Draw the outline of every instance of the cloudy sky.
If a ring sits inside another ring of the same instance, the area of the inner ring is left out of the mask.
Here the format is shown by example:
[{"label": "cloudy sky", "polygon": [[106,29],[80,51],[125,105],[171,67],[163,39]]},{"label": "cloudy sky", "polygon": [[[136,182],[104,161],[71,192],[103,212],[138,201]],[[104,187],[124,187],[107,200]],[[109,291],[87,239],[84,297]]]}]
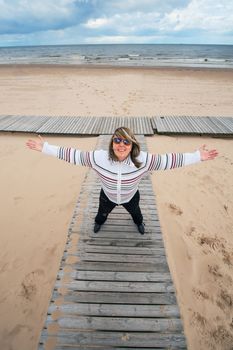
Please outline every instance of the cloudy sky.
[{"label": "cloudy sky", "polygon": [[0,0],[0,46],[62,44],[91,44],[114,43],[180,43],[215,44],[233,44],[233,0],[227,0],[111,0]]}]

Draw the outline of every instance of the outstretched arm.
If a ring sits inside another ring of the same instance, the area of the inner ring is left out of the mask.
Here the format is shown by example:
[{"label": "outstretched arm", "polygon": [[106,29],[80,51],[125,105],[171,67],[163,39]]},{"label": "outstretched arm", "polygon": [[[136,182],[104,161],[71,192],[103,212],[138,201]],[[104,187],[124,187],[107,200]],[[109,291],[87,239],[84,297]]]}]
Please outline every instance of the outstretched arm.
[{"label": "outstretched arm", "polygon": [[218,154],[217,150],[208,150],[205,145],[203,145],[196,151],[192,153],[175,153],[161,154],[163,155],[157,154],[150,154],[149,157],[149,164],[148,169],[149,171],[158,170],[163,170],[176,168],[185,166],[197,163],[201,161],[204,161],[214,159]]},{"label": "outstretched arm", "polygon": [[30,149],[37,151],[42,152],[45,154],[56,157],[59,159],[63,160],[72,164],[85,166],[90,167],[92,167],[93,162],[92,161],[92,153],[94,152],[89,152],[81,151],[77,149],[68,147],[61,147],[53,145],[48,144],[48,142],[45,142],[42,137],[38,134],[38,139],[36,140],[29,139],[26,143],[26,146]]}]

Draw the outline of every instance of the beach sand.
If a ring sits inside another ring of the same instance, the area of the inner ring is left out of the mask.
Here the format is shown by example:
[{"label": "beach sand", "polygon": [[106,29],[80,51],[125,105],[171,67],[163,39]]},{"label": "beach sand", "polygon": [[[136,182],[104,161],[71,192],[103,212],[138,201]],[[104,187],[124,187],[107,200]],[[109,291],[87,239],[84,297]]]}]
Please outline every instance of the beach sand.
[{"label": "beach sand", "polygon": [[[154,173],[152,178],[169,266],[174,281],[189,350],[231,350],[233,342],[233,294],[232,290],[233,272],[233,184],[232,176],[233,162],[233,140],[202,137],[155,136],[147,137],[148,149],[155,153],[192,151],[204,144],[219,150],[220,156],[214,161],[204,162],[181,169]],[[14,133],[0,133],[0,153],[2,162],[0,176],[1,209],[0,214],[0,237],[1,241],[0,266],[0,348],[6,350],[36,350],[67,237],[67,232],[77,198],[86,172],[86,168],[76,167],[27,149],[25,145],[26,140],[35,135]],[[128,116],[175,115],[212,116],[233,116],[233,70],[157,69],[95,68],[24,66],[0,66],[0,96],[1,114],[27,115]],[[95,148],[97,138],[49,136],[45,138],[51,143],[88,150]]]}]

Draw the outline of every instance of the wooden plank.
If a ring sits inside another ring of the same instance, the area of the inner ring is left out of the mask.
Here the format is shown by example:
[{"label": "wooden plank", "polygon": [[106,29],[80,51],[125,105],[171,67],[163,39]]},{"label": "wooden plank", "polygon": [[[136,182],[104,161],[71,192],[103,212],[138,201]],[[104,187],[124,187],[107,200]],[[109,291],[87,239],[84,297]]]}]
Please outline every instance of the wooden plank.
[{"label": "wooden plank", "polygon": [[[113,211],[109,214],[108,219],[105,223],[105,226],[111,223],[112,225],[119,226],[119,225],[124,226],[128,224],[129,224],[133,227],[135,227],[132,220],[130,216],[126,211],[124,212],[120,212],[113,209]],[[152,225],[153,228],[160,227],[158,221],[158,219],[154,213],[148,210],[146,213],[146,211],[142,212],[144,218],[147,218],[145,225],[148,226]],[[94,221],[94,219],[97,213],[97,208],[94,210],[90,207],[89,218],[92,224]],[[88,211],[84,210],[83,214],[87,219],[88,215]],[[85,226],[86,222],[84,221],[81,226]],[[146,224],[148,220],[150,224]]]},{"label": "wooden plank", "polygon": [[92,331],[88,332],[70,331],[68,332],[60,331],[55,337],[58,345],[75,345],[77,344],[94,346],[92,345],[119,346],[124,346],[128,345],[132,348],[149,347],[154,347],[154,346],[167,348],[178,349],[186,349],[186,343],[183,334],[169,333],[143,332],[140,333],[136,332],[94,332]]},{"label": "wooden plank", "polygon": [[[71,345],[66,346],[66,345],[61,346],[57,346],[52,350],[114,350],[132,350],[131,346],[126,348],[124,347],[106,346],[108,347],[99,346],[95,346],[93,347],[80,345],[80,346],[76,344],[75,346],[69,346]],[[154,350],[154,348],[150,348],[140,347],[140,350]],[[163,350],[166,348],[159,348],[157,346],[155,350]],[[48,350],[43,347],[42,347],[37,350]],[[175,348],[169,348],[169,350],[173,350]],[[135,348],[133,349],[135,350]],[[139,349],[138,347],[137,349]]]},{"label": "wooden plank", "polygon": [[[107,221],[101,226],[107,230],[108,228],[112,229],[113,228],[115,232],[120,231],[125,228],[125,232],[127,228],[128,232],[130,232],[134,231],[137,226],[134,224],[132,219],[130,218],[128,213],[122,213],[125,214],[130,219],[129,221],[123,220],[121,220],[121,217],[118,212],[118,219],[116,219],[109,215]],[[150,226],[150,229],[160,229],[159,221],[155,220],[154,221],[150,221],[150,225],[145,224],[145,226]],[[97,209],[92,217],[92,215],[90,215],[91,222],[92,221],[93,222],[95,215],[96,217],[97,211]],[[82,226],[86,227],[89,223],[90,226],[90,222],[87,222],[82,225]]]},{"label": "wooden plank", "polygon": [[212,130],[208,124],[205,119],[207,119],[204,117],[190,117],[190,122],[192,125],[196,133],[201,134],[207,134],[207,135],[212,133]]},{"label": "wooden plank", "polygon": [[48,313],[52,314],[59,311],[59,314],[66,315],[104,316],[115,317],[141,317],[150,318],[154,317],[163,318],[172,318],[180,317],[179,310],[177,305],[149,305],[115,304],[105,304],[75,303],[63,304],[58,306],[53,303],[48,309]]},{"label": "wooden plank", "polygon": [[116,272],[108,271],[77,271],[73,270],[70,272],[65,273],[62,271],[59,272],[58,275],[61,280],[64,276],[68,276],[74,280],[84,280],[88,281],[93,280],[98,281],[96,280],[114,281],[118,281],[149,282],[164,282],[168,281],[171,282],[171,277],[169,272],[165,273],[157,272],[133,272],[125,271],[121,272],[117,271]]},{"label": "wooden plank", "polygon": [[119,292],[110,292],[98,291],[94,292],[86,291],[76,291],[72,290],[67,293],[61,294],[56,288],[53,293],[52,301],[54,301],[62,295],[65,302],[80,303],[90,303],[113,304],[124,304],[141,305],[139,304],[148,305],[172,305],[176,304],[176,297],[174,293],[146,293],[142,292],[138,293],[124,292],[125,293]]},{"label": "wooden plank", "polygon": [[[156,254],[161,255],[165,255],[165,251],[164,248],[151,248],[143,247],[145,248],[135,247],[121,247],[103,246],[105,247],[99,246],[87,246],[89,245],[85,246],[81,250],[82,252],[89,253],[106,253],[113,254],[140,255],[152,255]],[[81,248],[81,246],[79,243],[79,247]]]},{"label": "wooden plank", "polygon": [[[92,227],[85,227],[77,228],[77,230],[74,226],[73,233],[76,234],[81,234],[83,238],[104,239],[108,240],[111,239],[117,239],[118,241],[123,240],[121,241],[129,240],[127,241],[141,238],[141,241],[146,241],[144,242],[150,241],[150,240],[154,235],[156,239],[157,240],[163,241],[163,238],[162,233],[155,229],[150,231],[146,228],[145,230],[145,234],[143,235],[140,234],[137,229],[133,232],[130,233],[126,232],[115,232],[110,230],[106,231],[101,228],[98,232],[99,233],[94,233],[93,229],[94,225],[90,226]],[[89,236],[88,234],[89,231]]]},{"label": "wooden plank", "polygon": [[[137,229],[133,232],[132,233],[124,232],[113,232],[110,230],[106,231],[102,229],[102,226],[101,229],[96,235],[94,232],[90,232],[89,237],[96,237],[97,234],[98,236],[99,237],[104,238],[108,238],[127,239],[136,239],[140,236],[141,240],[147,240],[149,236],[150,238],[152,233],[155,235],[156,235],[156,239],[160,239],[161,240],[163,239],[161,233],[157,233],[152,231],[150,232],[148,232],[146,228],[145,233],[146,234],[142,235],[140,234]],[[83,230],[82,231],[85,235],[85,230]],[[74,232],[76,232],[75,229]],[[76,231],[79,232],[81,231]]]},{"label": "wooden plank", "polygon": [[216,131],[216,134],[222,134],[224,135],[232,132],[230,131],[233,131],[233,127],[232,130],[226,125],[224,125],[224,122],[220,119],[226,119],[224,118],[220,118],[214,117],[216,118],[210,117],[209,118],[208,117],[209,121],[209,122],[213,124]]},{"label": "wooden plank", "polygon": [[214,121],[218,123],[219,126],[219,124],[223,125],[224,129],[226,130],[226,134],[231,135],[233,134],[233,118],[231,117],[224,117],[226,118],[220,117],[214,117],[216,118],[211,118],[213,122]]},{"label": "wooden plank", "polygon": [[[145,199],[145,203],[140,203],[140,206],[142,210],[144,209],[148,210],[146,209],[150,210],[150,213],[156,213],[157,215],[157,210],[155,209],[154,204],[146,202],[146,198],[144,195]],[[98,192],[98,196],[96,196],[96,201],[95,199],[94,203],[92,199],[95,198],[91,195],[92,196],[91,199],[92,203],[91,207],[93,208],[97,208],[98,209],[99,191]],[[122,206],[116,206],[113,210],[118,212],[121,213],[127,213],[126,209]],[[154,201],[154,198],[151,199]],[[148,206],[149,204],[149,208]]]},{"label": "wooden plank", "polygon": [[0,124],[1,122],[2,121],[8,118],[8,115],[0,115]]},{"label": "wooden plank", "polygon": [[130,262],[135,263],[135,262],[142,263],[151,263],[164,262],[166,261],[166,257],[164,254],[159,256],[151,255],[135,255],[129,254],[131,255],[123,254],[106,254],[108,253],[103,254],[78,252],[73,252],[75,253],[69,253],[70,256],[76,256],[80,257],[83,261],[92,261],[99,262],[103,261],[108,262],[122,262],[126,263]]},{"label": "wooden plank", "polygon": [[101,245],[102,247],[105,246],[127,247],[158,247],[163,248],[164,244],[162,240],[151,240],[149,239],[145,240],[141,240],[140,237],[133,239],[135,240],[122,239],[118,240],[116,237],[116,239],[112,238],[104,238],[98,237],[98,235],[95,235],[97,236],[91,238],[90,237],[84,238],[86,237],[80,237],[79,240],[79,244],[80,246],[84,245],[89,246]]},{"label": "wooden plank", "polygon": [[[155,332],[182,332],[182,324],[180,319],[174,318],[145,318],[137,317],[133,318],[129,317],[109,317],[83,316],[79,315],[79,317],[65,316],[59,317],[56,321],[60,328],[65,329],[80,330],[82,329],[87,330],[114,331]],[[47,327],[54,322],[53,318],[49,315],[46,322]]]},{"label": "wooden plank", "polygon": [[25,116],[18,118],[16,121],[5,128],[5,131],[9,131],[26,132],[35,132],[47,122],[50,118],[51,117],[46,117],[28,116]]},{"label": "wooden plank", "polygon": [[162,262],[160,261],[156,263],[147,263],[135,262],[131,263],[119,262],[96,262],[94,263],[89,261],[83,262],[85,261],[80,261],[72,264],[72,268],[81,271],[87,271],[85,270],[94,271],[115,271],[122,272],[126,271],[131,272],[129,271],[136,272],[155,272],[153,271],[162,272],[166,272],[168,271],[168,267],[167,262]]},{"label": "wooden plank", "polygon": [[219,135],[223,135],[227,134],[232,133],[233,129],[233,118],[231,118],[230,122],[227,126],[226,122],[226,118],[208,117],[177,116],[175,117],[169,116],[161,116],[159,117],[153,117],[152,121],[154,129],[156,129],[158,133],[171,134],[194,134]]},{"label": "wooden plank", "polygon": [[18,116],[8,115],[9,116],[4,116],[4,117],[0,122],[0,131],[5,131],[7,127],[8,127],[13,124],[19,120],[23,119],[22,118],[22,116]]},{"label": "wooden plank", "polygon": [[[137,349],[144,350],[151,350],[151,348],[139,347],[141,348],[136,347],[132,348],[127,347],[127,348],[121,346],[121,347],[112,346],[108,345],[108,349],[105,348],[107,347],[98,346],[94,346],[94,347],[87,345],[88,346],[82,345],[77,345],[77,344],[73,346],[69,345],[67,346],[65,345],[61,346],[57,346],[53,349],[56,350],[112,350],[110,349],[119,350],[128,350],[132,349],[137,350]],[[165,348],[157,348],[156,346],[156,350],[165,350]],[[38,349],[41,350],[48,350],[44,348],[43,348]],[[173,350],[175,348],[169,348],[169,350]]]},{"label": "wooden plank", "polygon": [[151,293],[174,292],[174,287],[172,283],[166,282],[143,282],[107,281],[77,281],[79,280],[73,281],[64,281],[62,282],[58,280],[55,284],[55,287],[58,288],[65,287],[70,290],[83,291],[87,291],[94,292],[92,291],[107,292],[122,292],[140,293],[138,292]]}]

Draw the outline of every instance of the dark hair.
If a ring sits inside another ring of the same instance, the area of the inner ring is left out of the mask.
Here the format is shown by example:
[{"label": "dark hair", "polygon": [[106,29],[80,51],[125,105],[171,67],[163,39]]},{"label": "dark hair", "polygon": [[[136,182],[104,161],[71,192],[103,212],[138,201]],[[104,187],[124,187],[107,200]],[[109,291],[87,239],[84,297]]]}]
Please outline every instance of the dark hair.
[{"label": "dark hair", "polygon": [[118,159],[113,150],[113,140],[114,136],[121,137],[128,140],[132,143],[132,148],[130,153],[132,162],[133,162],[136,167],[138,168],[140,167],[142,163],[138,161],[137,157],[139,156],[140,152],[140,145],[138,141],[136,139],[133,133],[129,128],[125,127],[120,127],[116,129],[112,137],[111,138],[109,145],[109,158],[115,161],[119,160]]}]

